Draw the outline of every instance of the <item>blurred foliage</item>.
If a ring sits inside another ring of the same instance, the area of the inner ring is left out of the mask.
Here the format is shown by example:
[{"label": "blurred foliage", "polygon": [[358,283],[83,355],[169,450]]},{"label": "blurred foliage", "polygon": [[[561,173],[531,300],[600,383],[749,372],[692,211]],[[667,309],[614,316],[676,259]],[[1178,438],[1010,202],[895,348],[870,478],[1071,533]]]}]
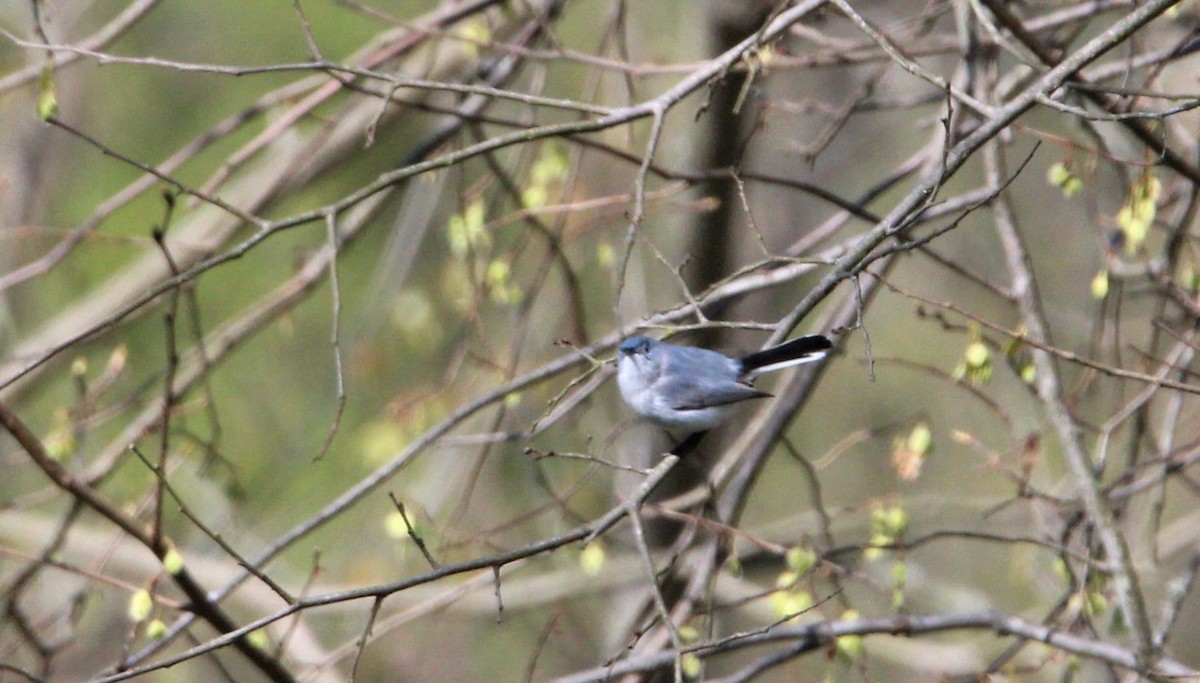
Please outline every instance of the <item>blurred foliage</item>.
[{"label": "blurred foliage", "polygon": [[[872,221],[853,219],[800,254],[785,251],[839,211],[825,200],[763,176],[816,185],[851,203],[943,134],[943,95],[880,58],[853,65],[834,57],[877,49],[834,11],[819,11],[786,40],[764,46],[669,111],[653,162],[676,176],[648,175],[645,220],[630,229],[650,122],[510,146],[380,189],[372,211],[338,213],[337,292],[326,273],[303,284],[314,288],[227,351],[197,344],[293,292],[330,242],[324,219],[293,225],[185,284],[173,310],[169,293],[89,332],[3,394],[57,462],[86,478],[123,513],[151,525],[162,431],[127,434],[140,413],[154,418],[169,376],[220,355],[207,380],[172,398],[166,477],[183,502],[224,543],[251,559],[419,445],[423,450],[362,501],[305,534],[264,568],[294,595],[319,595],[389,582],[556,536],[607,511],[640,475],[655,447],[606,382],[586,395],[606,354],[502,396],[429,445],[430,432],[481,397],[655,313],[687,304],[707,285],[786,264],[818,263],[819,269],[720,306],[705,320],[758,323],[782,320]],[[735,529],[707,519],[694,522],[699,537],[724,536],[730,547],[712,589],[728,590],[677,633],[688,645],[773,623],[980,608],[1040,619],[1065,589],[1072,622],[1105,639],[1126,627],[1110,581],[1081,569],[1089,540],[1054,551],[1074,486],[1034,388],[1038,379],[991,214],[982,208],[945,218],[959,222],[921,250],[910,242],[861,312],[861,329],[838,329],[841,352],[756,478]],[[132,301],[168,276],[155,230],[188,266],[253,238],[255,225],[200,231],[212,206],[184,191],[173,214],[163,204],[177,182],[241,206],[241,192],[276,189],[252,214],[273,221],[321,210],[397,169],[533,125],[581,120],[595,114],[497,99],[468,125],[447,114],[470,100],[460,93],[396,88],[411,104],[381,107],[387,81],[355,82],[308,110],[303,103],[348,74],[307,67],[236,75],[91,58],[54,69],[44,51],[2,42],[3,72],[37,66],[36,78],[1,95],[0,114],[15,134],[0,142],[0,278],[43,256],[144,174],[124,158],[152,168],[239,115],[246,119],[104,217],[60,263],[0,295],[0,347],[12,369],[48,350],[21,346],[103,306]],[[234,68],[310,61],[307,29],[325,61],[339,63],[422,36],[415,51],[377,68],[384,74],[478,86],[512,54],[529,59],[497,88],[618,108],[660,94],[717,51],[733,2],[568,3],[545,21],[554,34],[516,44],[534,3],[507,3],[442,30],[421,33],[410,24],[446,2],[161,2],[103,52]],[[1047,106],[1026,113],[1004,138],[1013,165],[1041,145],[1007,190],[1057,345],[1103,364],[1154,374],[1173,341],[1154,330],[1169,324],[1186,331],[1195,310],[1167,307],[1166,281],[1194,303],[1200,280],[1194,236],[1171,240],[1192,185],[1101,123],[1083,132],[1075,119]],[[648,622],[619,612],[646,579],[624,528],[599,540],[397,594],[385,601],[355,680],[518,680],[563,674],[614,658]],[[52,680],[84,679],[168,634],[184,600],[169,580],[187,569],[210,591],[228,581],[240,566],[169,499],[162,507],[167,548],[158,559],[87,512],[77,520],[69,501],[4,438],[3,584],[41,632],[64,631]],[[1198,437],[1195,401],[1168,393],[1133,422],[1115,421],[1145,387],[1062,362],[1063,391],[1103,469],[1102,444],[1126,443],[1103,483],[1114,486],[1143,475]],[[347,677],[370,607],[363,600],[252,631],[249,643]],[[776,680],[921,680],[938,666],[889,640],[844,634],[829,642],[828,656],[780,668]],[[954,74],[957,27],[950,4],[897,3],[864,8],[933,70]],[[39,2],[49,37],[67,44],[108,25],[127,4]],[[1174,485],[1133,545],[1141,568],[1162,527],[1186,523],[1193,500]],[[986,634],[973,642],[933,643],[954,670],[979,671],[1006,643]],[[280,598],[256,579],[226,602],[241,624],[279,610]],[[964,538],[914,545],[933,530],[1036,536],[1043,545]],[[679,659],[686,676],[727,675],[751,659],[718,663],[690,654]],[[724,351],[757,349],[767,337],[761,329],[719,329]],[[975,189],[984,174],[972,165],[938,187],[938,201]],[[36,42],[27,6],[0,9],[4,30]],[[867,200],[862,210],[883,215],[911,189],[907,179]],[[1120,14],[1102,12],[1071,23],[1070,49]],[[710,244],[732,265],[690,292]],[[737,150],[738,184],[704,166],[716,151]],[[213,669],[202,658],[152,680],[210,680]],[[1185,643],[1200,630],[1200,611],[1186,605],[1174,641]],[[711,104],[730,94],[743,106],[728,130]],[[38,656],[13,643],[0,658],[34,670]],[[1183,540],[1152,573],[1179,577]],[[48,555],[76,569],[59,572],[38,557],[66,526],[73,528]],[[1156,28],[1164,42],[1193,17],[1188,8]],[[251,111],[267,94],[306,79],[315,83]],[[44,568],[28,593],[13,586],[25,566]],[[829,298],[801,326],[831,319],[840,304]],[[259,675],[238,659],[228,677],[243,681]],[[245,146],[276,131],[262,150],[237,161]],[[979,122],[956,111],[957,140]],[[1195,381],[1182,354],[1171,377]],[[732,431],[712,436],[714,452],[732,445]],[[1021,655],[1030,667],[1061,652]],[[782,395],[783,381],[763,379],[763,389]],[[1154,427],[1174,410],[1176,431]],[[1051,681],[1066,665],[1030,674]],[[1170,593],[1156,582],[1151,602]]]}]

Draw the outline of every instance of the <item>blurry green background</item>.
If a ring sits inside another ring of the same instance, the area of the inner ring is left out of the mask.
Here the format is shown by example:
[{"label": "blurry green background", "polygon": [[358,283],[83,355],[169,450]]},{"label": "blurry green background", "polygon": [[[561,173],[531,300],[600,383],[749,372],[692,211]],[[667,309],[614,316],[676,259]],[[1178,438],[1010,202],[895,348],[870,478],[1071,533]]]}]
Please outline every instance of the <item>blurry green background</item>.
[{"label": "blurry green background", "polygon": [[[577,183],[550,182],[551,203],[610,198],[601,209],[570,213],[556,230],[582,289],[588,338],[574,338],[564,278],[555,265],[536,289],[546,250],[479,159],[413,180],[388,197],[338,259],[346,406],[330,451],[314,462],[336,418],[336,380],[330,283],[228,354],[203,389],[188,391],[173,422],[171,481],[204,522],[249,558],[376,469],[450,412],[517,375],[572,352],[558,340],[589,344],[621,325],[684,300],[674,273],[694,248],[693,232],[712,208],[713,186],[679,187],[653,175],[649,190],[672,190],[651,203],[617,304],[617,279],[636,165],[558,140],[511,147],[495,157],[524,184],[539,158],[578,164]],[[1039,405],[999,357],[992,382],[978,389],[1010,417],[1011,426],[968,389],[906,362],[953,374],[971,337],[917,314],[918,302],[884,290],[863,314],[873,367],[861,332],[851,332],[788,437],[814,462],[839,545],[868,542],[872,511],[898,503],[908,511],[910,537],[945,528],[1033,537],[1059,528],[1058,512],[1024,501],[984,515],[1016,492],[1000,468],[1019,469],[1022,440],[1043,428]],[[285,551],[267,571],[290,590],[315,594],[395,580],[428,568],[397,522],[388,491],[400,498],[441,563],[470,559],[553,535],[600,514],[614,502],[610,472],[560,457],[534,462],[525,448],[625,459],[643,437],[609,382],[544,433],[491,446],[453,440],[433,446],[375,493]],[[533,561],[505,580],[505,611],[498,625],[491,583],[370,643],[356,680],[523,680],[536,660],[534,680],[600,664],[621,651],[603,610],[644,577],[619,542],[600,577],[584,574],[575,545]],[[811,163],[801,152],[877,66],[767,71],[750,98],[759,127],[745,149],[744,167],[818,185],[853,199],[938,134],[940,105],[857,113]],[[310,73],[217,74],[83,60],[54,74],[60,119],[142,164],[158,164],[219,121]],[[1064,158],[1064,146],[1020,131],[1011,147],[1012,166],[1043,140],[1029,167],[1010,188],[1058,344],[1113,364],[1129,359],[1110,336],[1097,342],[1102,309],[1089,287],[1105,258],[1106,225],[1125,199],[1128,177],[1100,163],[1073,200],[1045,181],[1047,167]],[[37,118],[38,82],[0,93],[0,273],[40,257],[141,172]],[[63,437],[77,403],[72,363],[83,358],[93,381],[123,348],[128,360],[66,457],[81,470],[119,435],[134,413],[161,397],[166,348],[162,298],[114,327],[72,347],[2,395],[47,441]],[[187,62],[242,66],[304,62],[310,57],[300,17],[290,1],[163,1],[104,52]],[[361,125],[341,152],[327,155],[321,136],[378,104],[363,95],[341,93],[306,116],[271,146],[292,170],[314,169],[254,213],[279,219],[324,206],[398,167],[445,118],[406,107],[384,119],[371,146]],[[925,545],[907,554],[906,610],[927,612],[993,608],[1038,620],[1064,587],[1047,549],[954,539]],[[158,183],[110,216],[50,273],[7,290],[0,299],[0,346],[9,364],[24,342],[131,265],[158,257],[150,234],[164,212]],[[146,642],[124,615],[130,591],[49,569],[19,602],[44,630],[69,640],[50,678],[76,681]],[[199,319],[209,332],[267,295],[327,241],[323,222],[290,228],[194,281]],[[44,546],[70,503],[5,440],[0,570],[10,577]],[[714,55],[709,26],[722,2],[624,3],[629,59],[637,64],[688,64]],[[762,258],[761,246],[780,251],[832,214],[830,205],[796,191],[747,182],[752,220],[736,205],[726,247],[732,271]],[[814,544],[820,530],[802,467],[780,452],[761,475],[741,527],[786,546]],[[930,680],[931,671],[974,671],[1007,644],[988,634],[867,640],[874,680]],[[505,87],[562,98],[591,99],[612,106],[649,98],[675,83],[683,72],[625,76],[577,62],[537,59]],[[893,283],[1015,329],[1012,307],[922,255],[911,253],[888,276]],[[158,569],[154,559],[87,514],[59,553],[67,562],[144,586]],[[392,25],[344,3],[309,0],[301,4],[323,57],[342,62]],[[517,394],[457,427],[455,436],[529,430],[583,367]],[[669,115],[656,162],[694,171],[711,145],[742,145],[743,140],[707,140],[707,119],[691,120],[709,92],[704,87]],[[979,212],[933,244],[940,255],[997,283],[1007,278],[987,213]],[[308,612],[294,653],[310,664],[359,636],[370,607],[365,601]],[[192,187],[202,186],[239,149],[302,97],[298,94],[204,150],[171,175]],[[597,54],[616,4],[570,1],[553,25],[556,40],[571,50]],[[204,584],[216,588],[237,566],[170,505],[167,528]],[[43,3],[47,32],[55,42],[72,42],[108,23],[122,7],[115,3]],[[747,297],[726,317],[770,323],[785,314],[816,280],[811,276]],[[890,562],[858,563],[849,590],[864,615],[892,609]],[[128,453],[100,490],[130,510],[146,501],[154,476]],[[891,464],[893,444],[922,422],[930,426],[935,446],[918,479],[902,481]],[[459,43],[433,40],[405,59],[399,71],[456,81],[476,65],[437,70]],[[1140,387],[1100,381],[1073,399],[1084,419],[1101,421]],[[1129,295],[1121,300],[1121,344],[1145,343],[1158,301]],[[482,196],[489,236],[456,254],[450,224]],[[1049,493],[1071,496],[1053,438],[1043,437],[1034,482]],[[863,674],[817,656],[774,674],[779,681]],[[893,67],[874,87],[879,100],[930,93],[929,87]],[[229,602],[234,617],[250,620],[281,607],[256,584]],[[574,116],[504,101],[487,110],[498,118],[543,123]],[[647,120],[590,137],[641,156]],[[1080,129],[1061,114],[1038,111],[1021,120],[1029,129],[1078,138]],[[42,62],[43,52],[1,42],[0,65],[6,74]],[[0,27],[31,40],[29,3],[0,5]],[[407,22],[435,9],[436,3],[375,1],[370,7]],[[380,620],[464,580],[454,579],[389,599]],[[742,583],[768,591],[782,566],[771,558],[748,566]],[[149,680],[213,680],[204,659],[148,676]],[[925,5],[905,2],[866,8],[883,24],[919,15]],[[761,599],[722,628],[756,628],[772,620],[769,604]],[[275,170],[257,157],[234,173],[233,182],[249,187]],[[720,340],[728,351],[757,349],[766,335],[742,330]],[[0,660],[35,668],[9,626]],[[981,184],[981,170],[971,166],[941,190],[947,197]],[[862,40],[846,23],[824,16],[815,27],[835,39]],[[508,129],[484,126],[459,132],[444,151]],[[487,29],[507,38],[515,8],[488,14]],[[221,654],[236,681],[256,677],[236,654]],[[196,342],[184,299],[179,320],[181,349]],[[903,183],[869,206],[880,215],[911,186]],[[182,196],[167,234],[199,209]],[[1188,606],[1175,639],[1196,633],[1196,610]],[[949,52],[924,63],[947,74],[957,65]],[[543,486],[564,493],[585,477],[562,510]],[[1191,500],[1173,498],[1164,522],[1184,514]],[[939,36],[953,31],[950,17],[930,11]],[[1081,384],[1079,367],[1063,366],[1068,392]],[[342,661],[316,678],[348,676],[350,658]],[[828,245],[869,227],[853,220]],[[72,624],[65,595],[87,606]],[[224,241],[225,249],[252,234],[244,225]],[[1196,437],[1197,422],[1185,420],[1179,441]],[[1160,579],[1172,575],[1180,557],[1165,558]],[[157,458],[157,433],[138,445]],[[428,101],[451,107],[456,98],[442,92]],[[821,104],[799,113],[783,103]]]}]

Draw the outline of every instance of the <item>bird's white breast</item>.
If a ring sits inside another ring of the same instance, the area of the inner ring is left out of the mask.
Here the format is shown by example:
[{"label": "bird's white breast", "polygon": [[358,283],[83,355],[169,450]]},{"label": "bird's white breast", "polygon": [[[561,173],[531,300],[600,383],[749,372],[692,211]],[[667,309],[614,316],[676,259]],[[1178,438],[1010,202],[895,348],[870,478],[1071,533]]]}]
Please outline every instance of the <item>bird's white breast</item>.
[{"label": "bird's white breast", "polygon": [[625,401],[638,415],[680,435],[703,431],[713,428],[725,418],[729,411],[730,406],[717,406],[692,410],[679,410],[661,400],[661,396],[653,389],[657,377],[644,378],[640,376],[641,370],[636,361],[628,358],[621,358],[618,363],[617,379],[619,388]]},{"label": "bird's white breast", "polygon": [[642,417],[653,418],[654,412],[651,403],[652,397],[647,389],[651,383],[639,381],[639,369],[635,361],[628,358],[621,358],[618,363],[618,371],[617,375],[618,385],[623,398],[630,407]]}]

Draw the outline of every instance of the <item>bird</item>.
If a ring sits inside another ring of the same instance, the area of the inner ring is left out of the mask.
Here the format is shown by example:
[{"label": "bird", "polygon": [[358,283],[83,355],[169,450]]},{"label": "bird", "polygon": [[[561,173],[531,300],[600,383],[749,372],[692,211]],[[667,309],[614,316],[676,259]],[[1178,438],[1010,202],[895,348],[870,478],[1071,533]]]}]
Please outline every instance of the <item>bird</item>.
[{"label": "bird", "polygon": [[777,346],[738,358],[730,357],[716,351],[667,343],[641,335],[625,338],[620,345],[617,357],[617,376],[620,392],[625,402],[640,416],[664,428],[675,436],[684,436],[710,430],[726,419],[735,404],[747,400],[768,397],[772,394],[753,388],[751,382],[757,375],[797,365],[819,361],[833,348],[832,342],[823,335],[810,335],[794,339]]}]

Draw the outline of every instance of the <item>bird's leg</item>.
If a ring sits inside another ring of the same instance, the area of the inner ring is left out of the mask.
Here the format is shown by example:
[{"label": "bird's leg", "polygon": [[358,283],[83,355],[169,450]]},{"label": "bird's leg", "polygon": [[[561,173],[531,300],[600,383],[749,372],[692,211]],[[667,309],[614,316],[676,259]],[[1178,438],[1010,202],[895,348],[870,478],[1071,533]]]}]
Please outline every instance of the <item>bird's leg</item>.
[{"label": "bird's leg", "polygon": [[694,432],[688,436],[671,448],[669,452],[674,455],[681,457],[685,457],[694,451],[699,442],[708,431]]}]

